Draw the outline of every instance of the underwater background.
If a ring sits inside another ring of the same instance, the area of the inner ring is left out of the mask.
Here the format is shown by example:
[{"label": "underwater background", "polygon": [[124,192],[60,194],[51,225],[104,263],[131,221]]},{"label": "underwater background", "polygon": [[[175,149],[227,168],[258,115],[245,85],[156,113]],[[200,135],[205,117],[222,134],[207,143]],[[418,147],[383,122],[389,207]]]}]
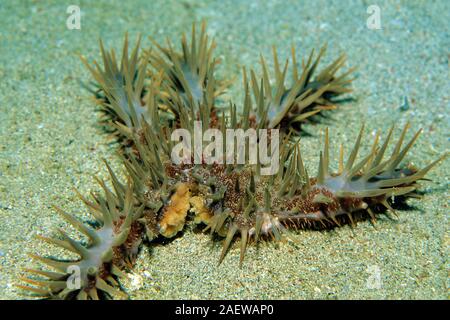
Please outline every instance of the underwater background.
[{"label": "underwater background", "polygon": [[[126,31],[132,41],[142,33],[145,48],[150,46],[149,35],[162,43],[166,37],[178,44],[182,32],[189,33],[193,22],[206,21],[208,34],[215,37],[220,64],[218,74],[236,79],[227,96],[242,105],[242,66],[259,68],[260,53],[269,58],[274,44],[283,59],[289,56],[291,44],[295,45],[298,55],[303,56],[327,42],[328,52],[322,65],[344,52],[348,55],[348,66],[358,66],[351,96],[354,100],[341,105],[319,124],[304,126],[309,135],[302,139],[302,154],[309,171],[315,173],[324,130],[329,127],[333,158],[337,159],[339,143],[352,144],[363,122],[367,124],[363,152],[370,149],[369,141],[377,129],[385,133],[392,124],[396,124],[396,136],[408,120],[414,129],[423,128],[424,132],[406,159],[421,168],[449,149],[449,98],[450,1],[290,1],[286,0],[248,1],[3,1],[0,7],[0,299],[21,299],[20,290],[15,287],[23,268],[34,265],[27,253],[59,255],[60,251],[34,238],[36,234],[51,235],[56,225],[66,229],[74,236],[80,236],[56,214],[51,206],[55,204],[85,220],[89,217],[73,187],[85,194],[98,189],[93,176],[108,177],[102,158],[112,161],[117,172],[123,171],[116,156],[117,148],[101,130],[90,94],[79,85],[92,78],[77,56],[82,54],[90,61],[100,58],[97,39],[102,38],[106,46],[120,50]],[[375,227],[368,221],[328,231],[299,231],[294,234],[295,241],[276,245],[270,243],[249,247],[242,268],[238,268],[239,248],[235,245],[218,267],[221,245],[206,235],[187,228],[182,235],[171,241],[154,243],[143,247],[129,280],[121,282],[131,299],[448,299],[449,271],[448,175],[450,163],[447,159],[428,174],[429,181],[423,181],[424,199],[409,199],[410,209],[399,211],[399,219],[381,216]],[[78,5],[81,10],[81,30],[69,30],[66,25],[68,5]],[[368,28],[367,21],[371,4],[380,8],[380,29]]]}]

